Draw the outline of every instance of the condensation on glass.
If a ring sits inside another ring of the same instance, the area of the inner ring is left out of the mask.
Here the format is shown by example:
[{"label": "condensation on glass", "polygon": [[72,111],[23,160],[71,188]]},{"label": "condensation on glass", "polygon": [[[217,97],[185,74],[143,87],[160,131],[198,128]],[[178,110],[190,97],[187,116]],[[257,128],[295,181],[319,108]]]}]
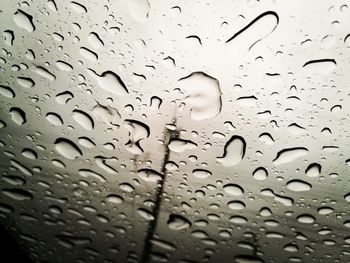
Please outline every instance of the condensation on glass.
[{"label": "condensation on glass", "polygon": [[349,133],[350,13],[348,1],[291,0],[287,1],[258,0],[186,1],[138,0],[29,0],[25,1],[1,0],[0,5],[0,220],[37,262],[335,262],[350,262],[350,170]]}]

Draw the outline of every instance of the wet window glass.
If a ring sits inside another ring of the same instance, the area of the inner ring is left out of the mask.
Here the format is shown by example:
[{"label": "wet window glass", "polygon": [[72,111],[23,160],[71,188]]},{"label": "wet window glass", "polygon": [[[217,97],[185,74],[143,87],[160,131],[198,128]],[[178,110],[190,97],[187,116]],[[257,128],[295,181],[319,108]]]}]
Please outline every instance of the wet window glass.
[{"label": "wet window glass", "polygon": [[348,1],[207,0],[203,1],[164,0],[0,0],[0,222],[35,262],[105,262],[225,262],[248,263],[277,262],[350,262],[350,169],[349,134],[350,13]]}]

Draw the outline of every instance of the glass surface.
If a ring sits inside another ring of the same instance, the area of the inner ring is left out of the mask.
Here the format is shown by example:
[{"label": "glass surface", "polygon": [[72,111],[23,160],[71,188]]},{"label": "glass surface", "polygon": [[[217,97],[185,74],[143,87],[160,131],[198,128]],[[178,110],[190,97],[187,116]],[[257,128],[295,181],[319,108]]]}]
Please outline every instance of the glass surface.
[{"label": "glass surface", "polygon": [[275,1],[271,0],[170,1],[158,0],[30,0],[26,1],[0,0],[0,223],[4,225],[36,262],[249,262],[350,262],[350,158],[349,133],[350,13],[348,1],[304,0]]}]

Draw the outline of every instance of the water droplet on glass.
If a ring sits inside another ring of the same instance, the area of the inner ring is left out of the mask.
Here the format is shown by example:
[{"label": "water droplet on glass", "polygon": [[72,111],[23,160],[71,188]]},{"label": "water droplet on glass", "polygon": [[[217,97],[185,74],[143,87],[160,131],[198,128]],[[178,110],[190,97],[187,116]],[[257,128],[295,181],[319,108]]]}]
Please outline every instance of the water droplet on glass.
[{"label": "water droplet on glass", "polygon": [[227,184],[223,186],[224,191],[230,195],[235,196],[239,196],[243,195],[244,191],[242,187],[236,184]]},{"label": "water droplet on glass", "polygon": [[29,192],[25,190],[21,189],[14,188],[12,189],[8,189],[6,188],[2,190],[2,193],[7,196],[17,201],[20,201],[31,200],[34,198],[32,194]]},{"label": "water droplet on glass", "polygon": [[236,165],[241,162],[245,154],[246,148],[246,143],[243,137],[234,135],[231,138],[226,144],[224,148],[224,152],[223,156],[216,159],[218,163],[222,164],[224,167],[228,167]]},{"label": "water droplet on glass", "polygon": [[255,170],[254,169],[253,175],[254,179],[259,180],[264,180],[268,177],[268,173],[266,169],[264,167],[260,167]]},{"label": "water droplet on glass", "polygon": [[35,31],[35,27],[33,21],[33,17],[25,12],[21,10],[18,9],[15,13],[13,17],[13,19],[15,23],[18,27],[23,29],[31,33]]},{"label": "water droplet on glass", "polygon": [[311,184],[308,183],[304,181],[298,179],[294,179],[287,182],[287,188],[292,191],[299,192],[307,191],[311,190],[312,187]]},{"label": "water droplet on glass", "polygon": [[278,152],[276,157],[273,161],[273,164],[277,166],[283,164],[291,162],[301,157],[306,155],[308,153],[308,149],[301,147],[296,147],[294,148],[290,148],[284,149]]},{"label": "water droplet on glass", "polygon": [[306,224],[311,224],[315,222],[315,218],[312,215],[308,214],[303,214],[299,216],[298,215],[297,220],[298,222]]},{"label": "water droplet on glass", "polygon": [[128,90],[126,86],[120,77],[115,73],[111,71],[107,71],[103,72],[99,75],[94,70],[90,69],[88,69],[88,73],[96,80],[98,84],[102,89],[112,93],[119,96],[124,96],[128,94]]},{"label": "water droplet on glass", "polygon": [[195,72],[179,80],[179,85],[181,89],[185,92],[186,96],[184,100],[185,103],[190,105],[191,109],[191,116],[193,119],[198,121],[214,117],[220,113],[222,107],[221,103],[221,93],[218,80],[202,72]]},{"label": "water droplet on glass", "polygon": [[72,112],[72,116],[75,121],[84,128],[88,130],[93,130],[94,128],[94,122],[91,116],[85,112],[80,110],[75,110]]},{"label": "water droplet on glass", "polygon": [[15,96],[15,92],[9,87],[0,85],[0,95],[1,95],[8,98],[14,98]]},{"label": "water droplet on glass", "polygon": [[26,123],[27,121],[25,112],[21,109],[16,107],[14,107],[10,109],[10,111],[11,119],[18,125],[22,125]]},{"label": "water droplet on glass", "polygon": [[180,230],[185,229],[191,227],[191,222],[187,219],[184,217],[180,215],[175,214],[171,214],[168,219],[167,224],[170,229],[175,230]]},{"label": "water droplet on glass", "polygon": [[78,157],[82,156],[82,153],[78,146],[76,144],[69,140],[64,138],[57,138],[55,142],[55,148],[59,154],[68,159],[75,159]]}]

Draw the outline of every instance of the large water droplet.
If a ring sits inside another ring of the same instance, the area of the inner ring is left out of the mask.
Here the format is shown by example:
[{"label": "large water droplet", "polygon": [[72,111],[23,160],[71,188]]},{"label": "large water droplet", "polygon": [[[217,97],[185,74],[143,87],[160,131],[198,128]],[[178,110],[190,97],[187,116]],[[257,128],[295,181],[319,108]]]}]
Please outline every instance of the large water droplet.
[{"label": "large water droplet", "polygon": [[287,188],[290,190],[297,192],[307,191],[311,190],[312,187],[311,184],[308,183],[304,181],[296,179],[287,182]]},{"label": "large water droplet", "polygon": [[6,188],[2,190],[2,193],[11,198],[18,201],[31,200],[34,198],[32,194],[29,192],[25,190],[21,189],[14,188],[12,189],[8,189]]},{"label": "large water droplet", "polygon": [[321,172],[321,168],[322,168],[320,164],[316,163],[311,163],[313,164],[310,164],[307,168],[305,172],[307,176],[312,177],[317,177],[319,176]]},{"label": "large water droplet", "polygon": [[15,92],[10,88],[6,86],[0,85],[0,95],[1,95],[8,98],[14,98],[15,96]]},{"label": "large water droplet", "polygon": [[268,177],[268,173],[266,169],[264,167],[260,167],[256,169],[253,173],[253,177],[257,180],[264,180]]},{"label": "large water droplet", "polygon": [[147,220],[154,220],[155,218],[153,214],[149,211],[148,210],[143,208],[138,208],[140,209],[137,209],[138,214],[143,218]]},{"label": "large water droplet", "polygon": [[70,7],[76,12],[80,14],[87,13],[87,8],[83,5],[80,3],[75,1],[71,1],[70,3]]},{"label": "large water droplet", "polygon": [[179,80],[179,84],[180,88],[184,91],[187,96],[184,101],[191,106],[191,116],[193,119],[198,121],[214,117],[220,113],[222,105],[221,104],[221,93],[218,80],[202,72],[195,72]]},{"label": "large water droplet", "polygon": [[231,201],[228,203],[228,207],[233,210],[241,210],[245,208],[246,207],[244,203],[240,201]]},{"label": "large water droplet", "polygon": [[180,215],[174,214],[170,214],[167,223],[169,228],[173,230],[180,230],[188,228],[192,225],[190,221],[184,217]]},{"label": "large water droplet", "polygon": [[299,216],[298,215],[297,220],[298,222],[306,224],[311,224],[315,222],[315,218],[312,215],[308,214],[303,214]]},{"label": "large water droplet", "polygon": [[201,179],[205,179],[209,177],[209,176],[213,174],[210,171],[202,169],[197,169],[193,170],[193,176],[194,176]]},{"label": "large water droplet", "polygon": [[93,32],[91,32],[88,37],[88,40],[91,46],[96,49],[102,48],[104,45],[103,41],[101,39],[97,33]]},{"label": "large water droplet", "polygon": [[140,169],[142,170],[138,170],[137,175],[143,180],[149,182],[155,182],[163,180],[163,175],[154,170],[150,169]]},{"label": "large water droplet", "polygon": [[218,163],[222,164],[223,166],[228,167],[236,165],[241,162],[245,154],[246,148],[246,143],[243,137],[234,135],[231,138],[226,144],[224,148],[224,152],[223,156],[216,159]]},{"label": "large water droplet", "polygon": [[306,155],[308,153],[308,149],[301,147],[297,147],[293,148],[290,148],[284,149],[278,152],[276,157],[273,161],[273,164],[277,166],[283,164],[291,162],[298,158],[299,158]]},{"label": "large water droplet", "polygon": [[34,66],[33,71],[39,75],[49,80],[50,81],[54,81],[56,78],[56,76],[50,72],[45,68],[40,66]]},{"label": "large water droplet", "polygon": [[235,196],[239,196],[243,195],[244,191],[244,189],[240,186],[236,184],[227,184],[223,186],[224,191],[229,194]]},{"label": "large water droplet", "polygon": [[102,183],[106,182],[106,178],[100,174],[88,169],[81,169],[77,172],[79,172],[79,175],[85,178],[89,178],[97,180],[101,182]]},{"label": "large water droplet", "polygon": [[150,133],[149,127],[145,124],[139,121],[126,119],[124,123],[125,127],[128,129],[129,133],[129,141],[126,143],[125,148],[130,152],[134,154],[140,154],[144,151],[140,145],[140,141],[148,137],[149,137]]},{"label": "large water droplet", "polygon": [[90,69],[88,69],[89,74],[96,80],[99,86],[103,89],[116,95],[123,96],[127,95],[128,94],[128,90],[126,86],[120,77],[115,73],[111,71],[106,71],[101,74],[101,75],[97,74],[94,70]]},{"label": "large water droplet", "polygon": [[16,107],[14,107],[10,109],[10,114],[12,119],[17,125],[21,125],[25,124],[27,120],[26,121],[26,116],[25,112],[21,109]]},{"label": "large water droplet", "polygon": [[119,204],[123,203],[124,199],[121,196],[113,194],[111,194],[107,196],[106,199],[107,202],[115,204]]},{"label": "large water droplet", "polygon": [[197,144],[189,140],[176,139],[172,139],[174,140],[171,140],[168,146],[170,150],[176,152],[181,153],[187,150],[192,150],[197,148]]},{"label": "large water droplet", "polygon": [[46,119],[52,124],[56,126],[60,126],[63,125],[63,121],[60,115],[57,114],[52,112],[50,112],[46,114]]},{"label": "large water droplet", "polygon": [[85,112],[80,110],[75,110],[72,112],[72,116],[75,121],[84,128],[88,130],[93,130],[94,128],[94,122],[91,116]]},{"label": "large water droplet", "polygon": [[96,62],[98,59],[98,57],[96,53],[92,51],[87,48],[83,47],[82,46],[79,50],[80,54],[85,58],[93,62]]},{"label": "large water droplet", "polygon": [[65,71],[71,71],[73,70],[73,66],[70,64],[66,62],[58,60],[57,62],[56,60],[56,65],[60,70]]},{"label": "large water droplet", "polygon": [[33,32],[35,29],[35,27],[33,21],[33,17],[30,15],[21,10],[18,9],[15,13],[13,18],[16,25],[21,28],[29,32]]},{"label": "large water droplet", "polygon": [[55,148],[59,154],[68,159],[75,159],[83,155],[82,154],[82,153],[78,146],[76,144],[69,140],[64,138],[58,138],[55,142]]},{"label": "large water droplet", "polygon": [[134,20],[139,23],[144,23],[147,19],[149,14],[150,8],[150,4],[148,0],[129,0],[127,1],[129,9],[129,10]]},{"label": "large water droplet", "polygon": [[35,83],[31,78],[27,77],[18,77],[17,79],[17,83],[23,87],[26,88],[30,88],[34,86],[35,84]]}]

